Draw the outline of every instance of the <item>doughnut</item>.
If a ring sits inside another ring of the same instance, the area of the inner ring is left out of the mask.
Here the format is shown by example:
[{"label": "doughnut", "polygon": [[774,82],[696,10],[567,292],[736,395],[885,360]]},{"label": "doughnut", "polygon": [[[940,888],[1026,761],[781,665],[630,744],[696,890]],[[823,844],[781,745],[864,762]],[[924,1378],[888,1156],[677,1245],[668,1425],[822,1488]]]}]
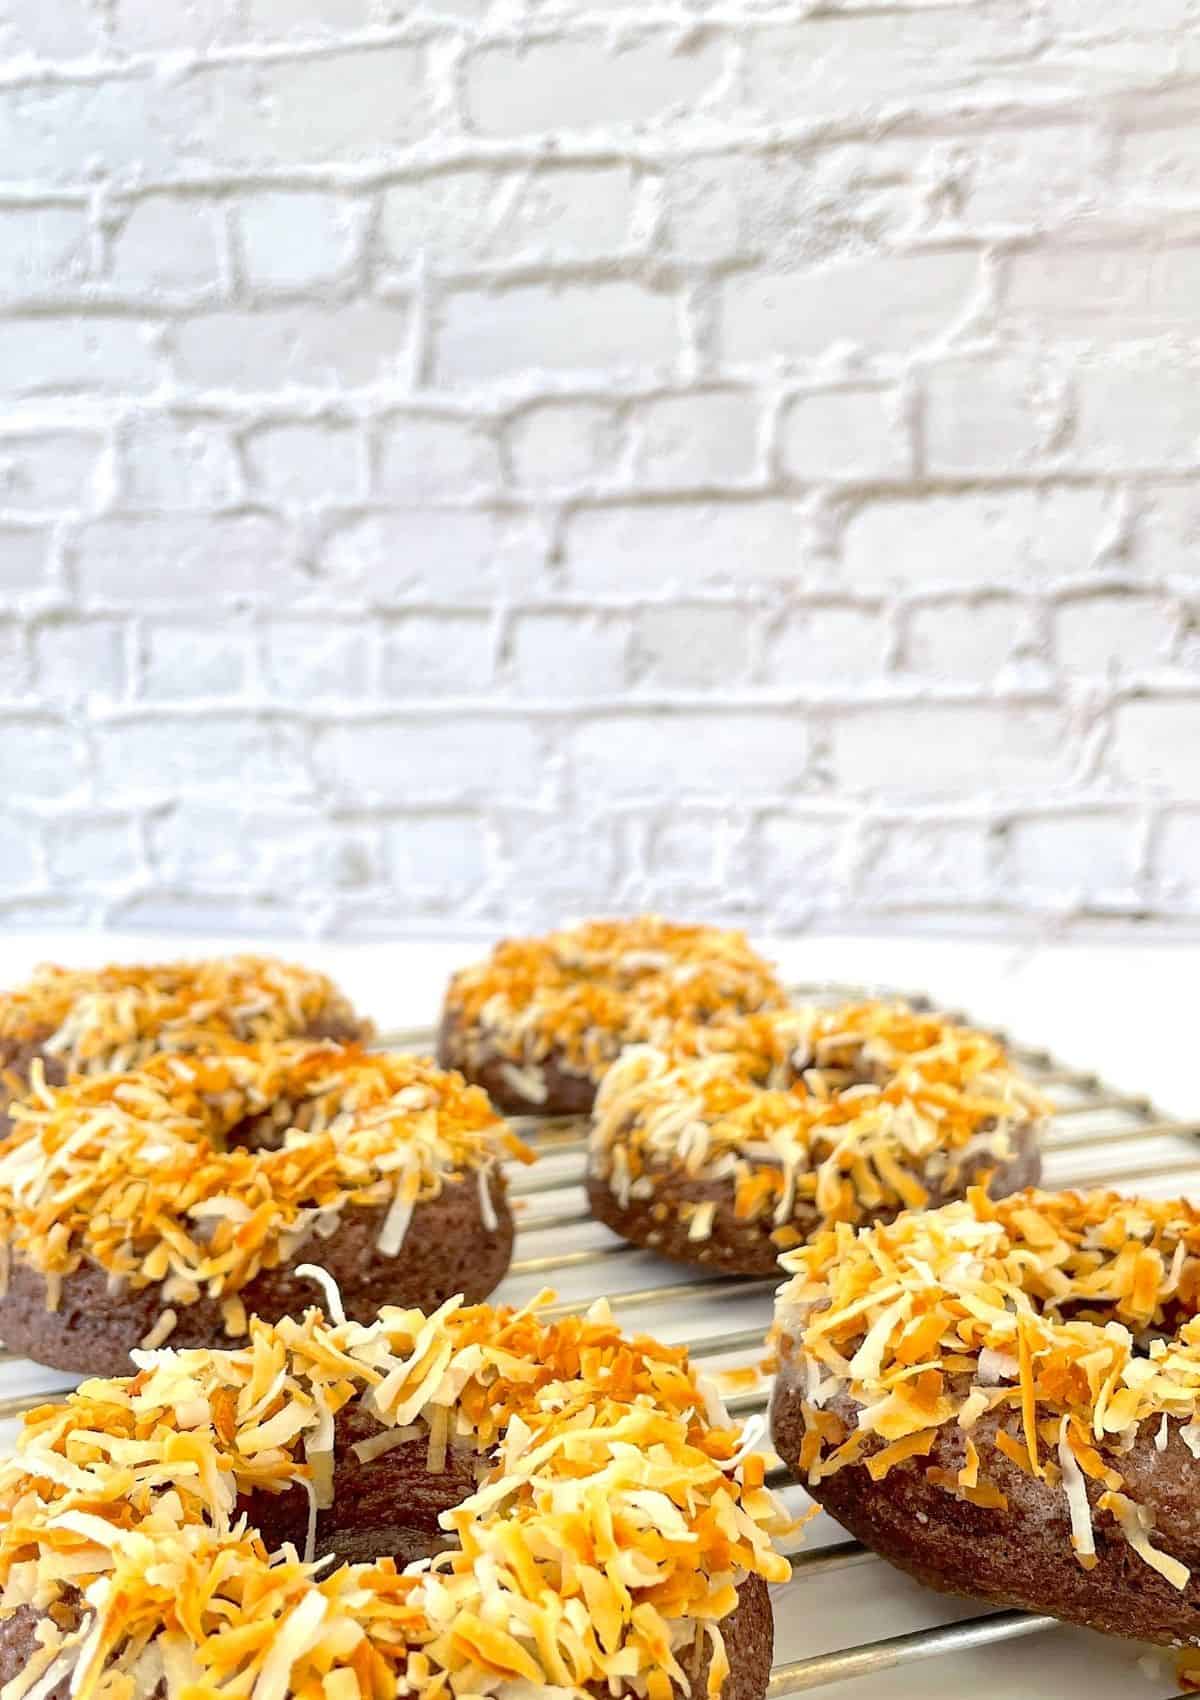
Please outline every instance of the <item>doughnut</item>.
[{"label": "doughnut", "polygon": [[448,1302],[433,1312],[387,1306],[368,1324],[342,1318],[335,1284],[313,1269],[328,1291],[329,1321],[318,1309],[273,1325],[256,1318],[238,1350],[138,1350],[132,1378],[94,1380],[27,1415],[16,1453],[0,1463],[0,1678],[10,1695],[98,1700],[188,1700],[219,1693],[269,1700],[450,1700],[450,1696],[641,1696],[648,1700],[763,1700],[774,1639],[766,1584],[791,1575],[772,1538],[792,1525],[764,1483],[765,1461],[678,1349],[620,1335],[603,1300],[584,1317],[543,1322],[534,1313]]},{"label": "doughnut", "polygon": [[223,1031],[245,1042],[304,1037],[345,1041],[370,1038],[371,1026],[359,1018],[331,980],[322,975],[270,958],[244,955],[221,959],[148,965],[112,965],[94,970],[69,970],[53,965],[42,966],[26,985],[0,996],[0,1136],[8,1130],[2,1109],[8,1097],[28,1083],[33,1060],[40,1057],[46,1080],[61,1085],[71,1074],[112,1072],[135,1067],[160,1049],[185,1049],[211,1030]]},{"label": "doughnut", "polygon": [[626,921],[595,921],[538,938],[504,940],[485,961],[455,973],[446,994],[438,1048],[439,1060],[485,1088],[498,1107],[512,1113],[585,1114],[591,1109],[599,1079],[627,1043],[664,1042],[677,1022],[693,1024],[783,1004],[786,998],[770,967],[738,933],[646,916]]},{"label": "doughnut", "polygon": [[1200,1213],[1187,1202],[1128,1199],[1111,1192],[1051,1194],[1032,1190],[995,1202],[975,1188],[967,1200],[857,1231],[839,1222],[783,1260],[792,1278],[778,1296],[775,1336],[780,1361],[771,1414],[775,1447],[815,1499],[866,1545],[932,1587],[1019,1607],[1139,1639],[1178,1645],[1200,1643]]},{"label": "doughnut", "polygon": [[373,1316],[384,1301],[435,1305],[456,1292],[478,1301],[492,1290],[510,1264],[513,1228],[499,1157],[528,1155],[479,1090],[422,1059],[307,1041],[248,1046],[212,1035],[207,1051],[153,1055],[135,1072],[81,1077],[66,1086],[48,1087],[38,1073],[28,1096],[12,1104],[13,1132],[0,1151],[0,1335],[9,1349],[77,1374],[119,1368],[138,1344],[216,1345],[245,1333],[249,1312],[274,1320],[304,1304],[312,1294],[295,1265],[318,1251],[340,1281],[350,1314]]},{"label": "doughnut", "polygon": [[632,1046],[611,1066],[598,1093],[589,1140],[587,1190],[592,1214],[630,1242],[672,1259],[738,1275],[772,1275],[781,1252],[800,1243],[824,1223],[878,1220],[960,1196],[983,1176],[996,1196],[1037,1180],[1040,1170],[1036,1130],[1046,1105],[1009,1067],[1002,1047],[988,1036],[897,1004],[872,1002],[834,1008],[799,1008],[675,1031],[672,1050]]}]

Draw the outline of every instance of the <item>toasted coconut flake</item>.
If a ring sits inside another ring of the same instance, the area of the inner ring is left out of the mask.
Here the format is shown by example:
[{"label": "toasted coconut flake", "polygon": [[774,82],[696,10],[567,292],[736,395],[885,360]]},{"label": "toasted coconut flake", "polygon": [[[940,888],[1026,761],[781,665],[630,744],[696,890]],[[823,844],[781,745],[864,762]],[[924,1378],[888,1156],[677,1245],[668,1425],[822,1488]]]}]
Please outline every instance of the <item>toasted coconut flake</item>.
[{"label": "toasted coconut flake", "polygon": [[[1168,1448],[1172,1423],[1189,1450],[1200,1457],[1200,1318],[1178,1323],[1179,1294],[1200,1294],[1200,1211],[1186,1201],[1134,1201],[1112,1193],[1054,1194],[1032,1191],[995,1202],[977,1188],[961,1203],[854,1232],[845,1223],[827,1228],[782,1260],[792,1279],[779,1292],[773,1340],[783,1356],[804,1364],[806,1391],[812,1393],[815,1363],[824,1403],[829,1404],[826,1376],[856,1403],[858,1426],[849,1439],[805,1396],[802,1464],[814,1482],[855,1460],[869,1440],[880,1472],[906,1462],[894,1449],[908,1437],[953,1422],[967,1437],[966,1467],[956,1472],[930,1468],[928,1480],[975,1503],[998,1505],[1004,1500],[979,1468],[980,1418],[994,1408],[1006,1417],[986,1444],[1009,1461],[1067,1495],[1075,1555],[1086,1568],[1096,1563],[1087,1477],[1105,1489],[1098,1504],[1115,1518],[1132,1548],[1176,1587],[1185,1585],[1187,1567],[1152,1545],[1148,1511],[1124,1495],[1120,1462],[1141,1434],[1161,1453]],[[1153,1337],[1144,1356],[1134,1346],[1148,1332]]]}]

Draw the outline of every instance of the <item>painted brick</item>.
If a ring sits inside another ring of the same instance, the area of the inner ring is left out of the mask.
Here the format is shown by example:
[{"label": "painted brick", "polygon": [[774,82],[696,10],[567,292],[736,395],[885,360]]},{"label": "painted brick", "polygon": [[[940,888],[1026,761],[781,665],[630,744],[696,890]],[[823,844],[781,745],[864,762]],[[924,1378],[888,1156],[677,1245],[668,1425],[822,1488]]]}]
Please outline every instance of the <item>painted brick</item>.
[{"label": "painted brick", "polygon": [[516,484],[531,489],[569,488],[581,483],[612,482],[619,474],[625,443],[625,434],[616,408],[600,402],[565,401],[541,403],[525,410],[511,421],[505,433],[506,452]]},{"label": "painted brick", "polygon": [[0,817],[0,876],[7,890],[16,891],[33,887],[38,883],[39,862],[37,829],[33,823],[13,817]]},{"label": "painted brick", "polygon": [[776,499],[733,504],[666,502],[630,507],[584,508],[571,516],[566,530],[565,573],[572,590],[588,594],[658,596],[694,590],[698,585],[786,582],[795,576],[801,564],[804,536],[799,509]]},{"label": "painted brick", "polygon": [[535,284],[498,291],[463,290],[450,294],[445,300],[435,341],[437,375],[451,386],[517,377],[524,368],[545,368],[564,372],[670,370],[678,356],[677,304],[668,293],[655,291],[633,282],[616,280],[551,287]]},{"label": "painted brick", "polygon": [[70,817],[46,821],[45,832],[47,862],[50,878],[69,886],[81,887],[123,885],[136,879],[140,871],[140,861],[133,826],[127,818]]},{"label": "painted brick", "polygon": [[117,601],[134,606],[146,603],[187,603],[209,612],[215,598],[277,593],[289,579],[286,532],[277,519],[258,514],[150,516],[96,520],[81,528],[74,545],[80,591],[87,601]]},{"label": "painted brick", "polygon": [[18,57],[24,54],[53,59],[75,59],[96,50],[102,34],[102,8],[90,0],[60,0],[54,5],[37,4],[34,0],[15,0],[6,7],[0,26],[0,55]]},{"label": "painted brick", "polygon": [[1161,891],[1180,894],[1193,912],[1200,912],[1200,810],[1180,810],[1172,812],[1162,824],[1157,837],[1154,860],[1156,884]]},{"label": "painted brick", "polygon": [[610,908],[614,877],[613,838],[605,823],[593,821],[571,825],[565,832],[560,818],[527,812],[509,812],[501,818],[506,874],[518,890],[527,894],[525,905],[529,926],[553,925],[565,910],[596,912]]},{"label": "painted brick", "polygon": [[388,260],[403,270],[419,258],[443,273],[519,260],[549,263],[589,260],[619,253],[630,245],[635,211],[635,185],[630,167],[545,166],[531,173],[514,174],[480,170],[454,170],[405,181],[388,190],[382,198],[381,233]]},{"label": "painted brick", "polygon": [[869,354],[887,354],[921,347],[943,337],[965,310],[978,283],[979,258],[972,250],[875,255],[796,272],[762,273],[752,271],[732,278],[724,286],[721,316],[722,345],[727,359],[738,362],[784,358],[811,359],[841,345],[853,345]]},{"label": "painted brick", "polygon": [[1069,425],[1062,376],[1023,357],[946,359],[931,367],[924,379],[923,433],[928,470],[936,474],[1010,473],[1015,469],[1034,468],[1046,462]]},{"label": "painted brick", "polygon": [[1005,305],[1011,319],[1040,333],[1102,338],[1111,342],[1173,334],[1186,336],[1194,322],[1194,306],[1200,286],[1200,245],[1150,246],[1132,243],[1122,246],[1048,244],[1015,254],[1009,264]]},{"label": "painted brick", "polygon": [[304,705],[315,699],[341,700],[358,698],[368,693],[373,636],[369,627],[355,622],[329,619],[295,620],[279,618],[269,621],[263,639],[263,680],[265,689],[276,700]]},{"label": "painted brick", "polygon": [[462,613],[407,617],[388,626],[382,634],[381,689],[385,695],[399,698],[485,694],[492,688],[494,639],[491,620],[485,615]]},{"label": "painted brick", "polygon": [[227,0],[189,0],[184,4],[167,8],[153,0],[115,0],[111,13],[114,38],[122,50],[142,53],[155,49],[177,52],[182,48],[204,49],[220,41],[230,34],[234,11]]},{"label": "painted brick", "polygon": [[248,196],[236,205],[233,214],[242,271],[251,289],[300,293],[345,278],[355,263],[363,239],[364,209],[357,203],[335,195],[312,192],[278,191]]},{"label": "painted brick", "polygon": [[882,499],[860,507],[850,518],[842,545],[846,580],[856,586],[958,584],[1034,586],[1050,575],[1083,573],[1092,565],[1109,520],[1109,500],[1104,490],[1066,487],[1057,490],[972,493]]},{"label": "painted brick", "polygon": [[486,836],[479,818],[466,812],[411,815],[387,822],[382,831],[384,861],[392,887],[405,896],[455,902],[473,896],[491,872]]},{"label": "painted brick", "polygon": [[245,640],[229,629],[199,630],[188,624],[150,624],[144,632],[141,695],[149,699],[183,701],[200,698],[233,696],[244,688],[247,673]]},{"label": "painted brick", "polygon": [[43,583],[46,574],[49,538],[42,528],[4,525],[0,527],[0,593],[8,595],[34,589]]},{"label": "painted brick", "polygon": [[984,600],[951,600],[915,607],[909,611],[905,626],[903,661],[905,669],[928,679],[961,684],[994,679],[1009,666],[1025,634],[1028,617],[1019,601],[990,597]]},{"label": "painted brick", "polygon": [[74,790],[82,779],[84,770],[84,753],[81,740],[66,728],[43,718],[11,717],[4,720],[4,738],[0,740],[0,785],[7,800],[58,798]]},{"label": "painted brick", "polygon": [[315,504],[352,502],[361,495],[366,481],[366,452],[362,432],[355,426],[323,421],[272,424],[251,432],[244,440],[244,453],[249,483],[255,494],[275,503],[306,506]]},{"label": "painted brick", "polygon": [[232,167],[356,164],[399,149],[420,136],[430,114],[423,52],[416,45],[369,44],[344,51],[234,63],[198,65],[180,89],[185,109],[195,113],[186,135],[215,163]]},{"label": "painted brick", "polygon": [[1008,855],[1020,890],[1043,898],[1056,896],[1078,904],[1119,894],[1128,895],[1134,886],[1137,862],[1135,822],[1120,815],[1087,810],[1015,821],[1007,834]]},{"label": "painted brick", "polygon": [[477,715],[435,720],[391,718],[328,727],[319,731],[315,743],[315,768],[318,782],[361,804],[403,805],[415,802],[535,798],[542,770],[542,739],[534,728],[522,722]]},{"label": "painted brick", "polygon": [[834,892],[843,876],[841,867],[844,831],[841,821],[820,817],[771,814],[764,820],[760,834],[762,879],[770,889],[780,892],[791,914],[817,893],[828,894]]},{"label": "painted brick", "polygon": [[357,303],[336,307],[305,305],[249,313],[233,311],[196,315],[179,326],[175,335],[176,362],[181,378],[189,384],[231,391],[272,391],[281,386],[323,389],[400,382],[408,364],[407,341],[408,320],[405,310],[393,305]]},{"label": "painted brick", "polygon": [[911,472],[913,456],[910,429],[900,400],[894,393],[866,388],[852,388],[797,396],[786,405],[780,429],[781,465],[792,478],[808,482],[818,479],[847,480],[870,478],[901,478]]},{"label": "painted brick", "polygon": [[773,119],[792,120],[799,109],[809,117],[902,107],[939,92],[983,84],[997,48],[1010,39],[993,16],[964,5],[933,9],[900,8],[856,15],[823,15],[745,32],[747,98],[753,110]]},{"label": "painted brick", "polygon": [[34,667],[39,695],[46,699],[71,703],[94,696],[111,700],[119,699],[126,689],[125,640],[122,624],[111,620],[76,621],[64,619],[45,623],[36,628],[33,634]]},{"label": "painted brick", "polygon": [[1138,125],[1121,136],[1117,177],[1130,196],[1153,207],[1161,196],[1193,205],[1200,190],[1200,140],[1193,125],[1164,128]]},{"label": "painted brick", "polygon": [[48,431],[25,435],[0,436],[0,505],[12,510],[85,510],[93,505],[98,464],[103,445],[102,439],[86,433]]},{"label": "painted brick", "polygon": [[1113,719],[1112,761],[1126,781],[1140,788],[1162,794],[1192,798],[1200,795],[1200,697],[1182,698],[1147,698],[1129,701],[1117,707]]},{"label": "painted brick", "polygon": [[18,297],[62,294],[87,276],[89,261],[89,240],[86,210],[75,206],[54,205],[41,207],[0,207],[0,294]]},{"label": "painted brick", "polygon": [[806,773],[808,742],[803,716],[760,712],[752,716],[714,712],[678,714],[640,713],[596,717],[578,727],[571,742],[570,759],[577,783],[585,794],[610,796],[618,800],[660,799],[664,796],[701,797],[734,792],[745,798],[778,794],[802,784]]},{"label": "painted brick", "polygon": [[634,429],[638,432],[637,481],[649,489],[717,488],[747,483],[754,475],[758,459],[759,404],[752,394],[734,391],[694,391],[684,395],[656,397],[633,410]]},{"label": "painted brick", "polygon": [[693,108],[716,83],[725,66],[724,45],[715,39],[681,40],[664,32],[626,42],[602,35],[539,40],[517,48],[499,44],[478,49],[468,60],[466,79],[467,110],[472,126],[484,133],[506,135],[563,128],[580,129],[645,122],[663,114]]},{"label": "painted brick", "polygon": [[376,434],[377,487],[383,496],[397,502],[420,505],[444,499],[457,500],[494,488],[499,483],[499,462],[495,443],[475,421],[446,417],[398,415],[382,422]]},{"label": "painted brick", "polygon": [[1050,706],[958,703],[952,704],[882,705],[838,717],[832,728],[832,768],[838,787],[851,793],[870,793],[902,800],[961,797],[965,792],[1008,794],[1035,791],[1065,780],[1071,770],[1063,714]]},{"label": "painted brick", "polygon": [[127,509],[150,513],[163,510],[209,509],[229,504],[237,495],[240,482],[235,454],[227,430],[209,420],[144,413],[129,420],[119,434],[122,473],[121,506]]},{"label": "painted brick", "polygon": [[214,293],[222,282],[223,246],[218,208],[199,198],[152,195],[131,206],[111,238],[111,282],[118,292],[135,296],[149,295],[157,299],[190,300]]},{"label": "painted brick", "polygon": [[720,604],[679,604],[643,609],[636,618],[634,649],[634,681],[643,688],[719,690],[746,682],[750,666],[751,618],[744,608]]},{"label": "painted brick", "polygon": [[528,527],[488,512],[431,512],[414,509],[375,514],[352,520],[329,531],[320,560],[321,575],[341,593],[351,592],[367,601],[383,604],[428,599],[484,603],[500,593],[514,576],[520,583],[535,578],[541,561],[538,540]]},{"label": "painted brick", "polygon": [[628,640],[623,625],[610,619],[547,612],[522,614],[515,618],[510,636],[509,662],[513,689],[522,696],[567,698],[620,695],[626,682]]},{"label": "painted brick", "polygon": [[248,11],[248,28],[254,36],[282,37],[295,36],[303,38],[326,37],[335,39],[344,32],[365,30],[375,21],[371,0],[250,0]]},{"label": "painted brick", "polygon": [[1192,480],[1181,484],[1159,486],[1142,494],[1142,510],[1138,521],[1137,554],[1139,562],[1151,572],[1178,576],[1182,583],[1189,584],[1194,577],[1198,550],[1200,546],[1200,491]]},{"label": "painted brick", "polygon": [[883,668],[886,629],[878,611],[851,607],[822,606],[792,608],[772,629],[765,644],[763,673],[768,684],[805,693],[815,689],[843,696],[846,690],[880,678]]},{"label": "painted brick", "polygon": [[1195,371],[1176,364],[1145,369],[1135,365],[1094,367],[1082,366],[1076,375],[1077,411],[1072,457],[1086,466],[1102,470],[1194,468],[1200,461],[1200,392]]},{"label": "painted brick", "polygon": [[887,910],[902,910],[925,904],[948,906],[957,901],[972,901],[988,893],[989,851],[986,829],[975,823],[935,822],[908,826],[902,836],[878,830],[872,835],[859,867],[859,889],[872,906]]},{"label": "painted brick", "polygon": [[1176,623],[1171,610],[1149,594],[1098,594],[1069,600],[1060,605],[1055,616],[1055,645],[1059,665],[1080,674],[1134,673],[1165,665],[1171,659]]},{"label": "painted brick", "polygon": [[111,390],[121,393],[142,393],[154,388],[161,377],[149,327],[133,318],[90,316],[69,318],[53,316],[0,320],[0,365],[6,387],[13,396]]},{"label": "painted brick", "polygon": [[239,792],[262,796],[295,794],[304,790],[309,782],[302,740],[297,729],[278,720],[257,718],[247,714],[168,715],[159,710],[146,717],[114,721],[95,728],[96,783],[105,796],[116,802],[145,800],[167,794],[209,793],[227,799],[232,777]]}]

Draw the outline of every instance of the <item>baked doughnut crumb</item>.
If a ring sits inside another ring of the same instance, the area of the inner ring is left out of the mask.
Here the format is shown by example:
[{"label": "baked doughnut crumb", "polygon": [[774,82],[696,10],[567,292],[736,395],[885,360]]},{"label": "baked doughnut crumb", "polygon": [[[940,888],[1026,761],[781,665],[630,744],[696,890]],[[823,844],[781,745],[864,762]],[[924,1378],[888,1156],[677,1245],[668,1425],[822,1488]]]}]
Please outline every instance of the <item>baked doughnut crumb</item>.
[{"label": "baked doughnut crumb", "polygon": [[[852,1465],[880,1484],[899,1466],[911,1467],[951,1498],[1001,1513],[1009,1502],[993,1475],[1000,1458],[1062,1499],[1074,1562],[1086,1571],[1097,1565],[1098,1532],[1116,1530],[1139,1560],[1178,1592],[1188,1587],[1191,1569],[1159,1544],[1153,1509],[1127,1479],[1136,1447],[1162,1454],[1176,1435],[1193,1459],[1200,1456],[1200,1211],[1185,1201],[1135,1200],[1112,1193],[1023,1193],[995,1202],[975,1188],[966,1201],[856,1232],[847,1224],[831,1226],[783,1259],[791,1278],[779,1293],[774,1337],[804,1420],[796,1467],[813,1489]],[[963,1465],[954,1473],[924,1462],[943,1436],[956,1431],[965,1441]]]},{"label": "baked doughnut crumb", "polygon": [[[0,1290],[6,1290],[13,1258],[45,1276],[49,1309],[64,1280],[89,1260],[121,1288],[161,1284],[165,1315],[202,1297],[219,1298],[228,1332],[242,1334],[247,1323],[238,1293],[261,1270],[289,1262],[308,1240],[329,1238],[345,1210],[362,1206],[384,1210],[378,1248],[389,1257],[400,1252],[414,1210],[462,1177],[478,1176],[482,1214],[490,1213],[490,1182],[502,1157],[533,1158],[478,1089],[418,1056],[366,1053],[361,1047],[293,1041],[255,1046],[211,1035],[204,1050],[154,1054],[133,1072],[80,1077],[66,1087],[47,1087],[36,1062],[30,1095],[10,1107],[14,1131],[0,1149]],[[237,1143],[248,1124],[272,1149]]]},{"label": "baked doughnut crumb", "polygon": [[674,1026],[783,1004],[784,993],[770,966],[751,949],[742,933],[645,916],[629,920],[595,921],[540,937],[504,940],[485,961],[455,973],[446,994],[443,1060],[463,1068],[470,1078],[492,1065],[500,1084],[532,1107],[554,1108],[551,1076],[558,1070],[594,1084],[626,1043],[666,1041]]},{"label": "baked doughnut crumb", "polygon": [[319,973],[269,957],[242,955],[225,958],[146,965],[110,965],[94,970],[70,970],[54,965],[42,965],[28,984],[0,996],[0,1048],[36,1042],[44,1055],[58,1059],[73,1073],[99,1073],[134,1068],[159,1049],[187,1049],[214,1029],[244,1041],[269,1041],[316,1032],[316,1026],[346,1030],[337,1036],[367,1038],[369,1031],[331,980]]},{"label": "baked doughnut crumb", "polygon": [[[658,1700],[688,1692],[698,1650],[708,1659],[703,1692],[718,1696],[730,1672],[722,1633],[746,1580],[784,1581],[791,1572],[771,1538],[792,1525],[764,1483],[765,1458],[735,1427],[682,1350],[620,1335],[603,1300],[582,1317],[542,1322],[532,1309],[463,1308],[456,1299],[432,1314],[386,1308],[371,1325],[329,1321],[316,1310],[272,1327],[255,1319],[239,1351],[140,1352],[132,1379],[88,1381],[66,1400],[28,1413],[15,1455],[0,1466],[0,1624],[22,1613],[36,1621],[35,1649],[12,1692],[13,1700],[47,1694],[64,1679],[78,1700],[187,1700],[218,1691],[262,1700],[392,1700],[393,1696],[635,1694]],[[388,1556],[330,1571],[315,1555],[318,1516],[336,1495],[335,1419],[358,1401],[367,1404],[379,1431],[355,1450],[368,1459],[418,1439],[430,1475],[441,1474],[453,1449],[477,1458],[476,1489],[439,1519],[454,1546],[400,1570]],[[242,1512],[246,1493],[278,1494],[298,1484],[311,1504],[306,1551],[287,1545],[272,1553]]]},{"label": "baked doughnut crumb", "polygon": [[731,1216],[733,1228],[758,1222],[775,1253],[798,1244],[821,1221],[857,1223],[942,1201],[989,1169],[1001,1172],[1021,1158],[1049,1105],[1011,1068],[1002,1047],[989,1036],[897,1004],[866,1003],[835,1008],[798,1008],[676,1029],[671,1050],[632,1046],[611,1066],[598,1091],[590,1139],[589,1174],[624,1212],[653,1200],[660,1224],[670,1218],[685,1227],[688,1242],[702,1248]]}]

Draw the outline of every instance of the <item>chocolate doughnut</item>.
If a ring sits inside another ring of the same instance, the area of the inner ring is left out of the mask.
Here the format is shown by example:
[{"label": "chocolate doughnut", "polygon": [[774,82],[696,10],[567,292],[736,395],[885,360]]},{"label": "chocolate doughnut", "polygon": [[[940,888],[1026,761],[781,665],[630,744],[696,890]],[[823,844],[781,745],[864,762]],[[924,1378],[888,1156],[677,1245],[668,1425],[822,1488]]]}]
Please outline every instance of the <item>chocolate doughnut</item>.
[{"label": "chocolate doughnut", "polygon": [[1047,1106],[1010,1069],[1002,1049],[991,1037],[894,1004],[871,1003],[828,1009],[795,1009],[674,1031],[672,1052],[644,1046],[627,1049],[606,1075],[597,1097],[589,1145],[587,1188],[592,1214],[630,1241],[672,1259],[735,1274],[763,1276],[774,1273],[779,1255],[829,1222],[881,1220],[961,1196],[980,1181],[997,1197],[1038,1179],[1038,1123]]},{"label": "chocolate doughnut", "polygon": [[79,1374],[109,1371],[140,1344],[218,1345],[245,1332],[248,1312],[273,1320],[303,1308],[312,1294],[295,1265],[318,1254],[339,1280],[350,1314],[372,1317],[385,1301],[436,1305],[456,1292],[480,1300],[508,1269],[514,1230],[498,1159],[505,1154],[528,1156],[479,1090],[421,1059],[320,1043],[246,1045],[213,1036],[205,1050],[153,1055],[138,1071],[82,1078],[59,1088],[44,1086],[12,1104],[13,1132],[0,1153],[0,1335],[10,1349]]},{"label": "chocolate doughnut", "polygon": [[72,1075],[114,1072],[136,1067],[157,1051],[187,1049],[215,1030],[246,1042],[318,1037],[344,1042],[369,1039],[372,1032],[328,977],[273,958],[246,956],[146,965],[112,965],[94,970],[73,970],[44,965],[27,984],[0,996],[0,1138],[8,1131],[5,1103],[29,1084],[34,1063],[39,1060],[47,1083],[60,1086]]},{"label": "chocolate doughnut", "polygon": [[587,1315],[546,1324],[531,1313],[447,1303],[432,1315],[388,1306],[369,1325],[341,1319],[337,1289],[329,1286],[330,1322],[315,1310],[272,1326],[255,1319],[239,1351],[139,1351],[135,1377],[87,1382],[64,1402],[29,1414],[18,1454],[0,1464],[0,1680],[20,1672],[46,1696],[69,1690],[81,1700],[178,1700],[202,1686],[273,1700],[354,1700],[514,1692],[764,1700],[774,1639],[766,1586],[791,1574],[770,1539],[790,1522],[764,1484],[765,1457],[744,1441],[680,1349],[620,1336],[603,1301]]},{"label": "chocolate doughnut", "polygon": [[1200,1212],[1184,1201],[1135,1201],[1117,1195],[1026,1192],[995,1203],[976,1190],[968,1200],[854,1233],[846,1224],[826,1231],[784,1260],[792,1278],[779,1294],[775,1336],[781,1358],[770,1419],[776,1449],[817,1501],[864,1543],[929,1586],[1168,1645],[1200,1645]]},{"label": "chocolate doughnut", "polygon": [[497,1106],[511,1113],[585,1114],[592,1108],[599,1079],[626,1044],[666,1041],[678,1022],[693,1025],[784,1004],[784,994],[769,964],[752,951],[742,933],[642,917],[627,921],[595,921],[539,938],[504,940],[485,961],[454,974],[446,994],[438,1047],[439,1060],[484,1088]]}]

